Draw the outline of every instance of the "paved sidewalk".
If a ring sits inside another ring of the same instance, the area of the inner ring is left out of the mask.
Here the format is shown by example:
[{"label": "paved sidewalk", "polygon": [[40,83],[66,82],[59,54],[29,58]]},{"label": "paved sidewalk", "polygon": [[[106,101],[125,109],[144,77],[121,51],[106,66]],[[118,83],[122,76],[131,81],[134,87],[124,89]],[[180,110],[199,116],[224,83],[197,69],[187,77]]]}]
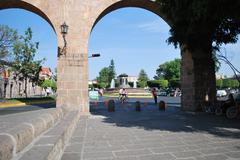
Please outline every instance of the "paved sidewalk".
[{"label": "paved sidewalk", "polygon": [[105,106],[92,106],[92,115],[89,117],[81,117],[74,134],[63,155],[61,160],[137,160],[220,160],[235,160],[240,159],[240,124],[239,119],[233,120],[229,120],[224,117],[217,117],[213,115],[207,115],[203,114],[199,115],[194,115],[181,112],[178,108],[171,107],[165,112],[158,111],[155,105],[144,107],[142,107],[142,112],[139,113],[135,112],[133,104],[127,104],[123,105],[117,104],[116,112],[112,113],[108,113]]},{"label": "paved sidewalk", "polygon": [[0,133],[6,132],[10,130],[23,123],[28,123],[35,119],[35,118],[39,116],[50,112],[54,110],[55,110],[55,104],[48,104],[46,105],[30,106],[20,107],[2,108],[0,110]]}]

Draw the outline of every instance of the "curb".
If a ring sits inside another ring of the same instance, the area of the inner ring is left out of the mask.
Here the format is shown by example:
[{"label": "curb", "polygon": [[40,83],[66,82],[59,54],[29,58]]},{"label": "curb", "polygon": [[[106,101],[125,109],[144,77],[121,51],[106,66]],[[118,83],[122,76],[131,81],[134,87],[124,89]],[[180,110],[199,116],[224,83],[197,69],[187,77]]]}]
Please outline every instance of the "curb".
[{"label": "curb", "polygon": [[48,130],[50,127],[54,126],[56,122],[60,120],[64,115],[63,110],[61,109],[55,109],[57,110],[52,110],[51,112],[43,114],[38,117],[31,122],[29,123],[23,123],[19,125],[11,130],[5,133],[0,133],[0,159],[9,160],[11,159],[17,154],[21,151],[27,146],[36,138],[41,135],[44,131]]},{"label": "curb", "polygon": [[49,100],[45,100],[47,101],[42,101],[32,102],[18,103],[4,103],[6,104],[2,103],[0,104],[0,108],[13,107],[19,107],[27,105],[41,104],[48,103],[53,103],[57,101]]},{"label": "curb", "polygon": [[78,121],[80,117],[79,111],[69,111],[63,118],[60,122],[59,122],[53,127],[41,136],[36,142],[32,144],[32,147],[28,150],[22,153],[20,154],[22,154],[19,158],[19,160],[29,160],[36,159],[37,156],[37,160],[57,160],[61,159],[63,153],[66,146],[71,138],[74,131],[76,127]]}]

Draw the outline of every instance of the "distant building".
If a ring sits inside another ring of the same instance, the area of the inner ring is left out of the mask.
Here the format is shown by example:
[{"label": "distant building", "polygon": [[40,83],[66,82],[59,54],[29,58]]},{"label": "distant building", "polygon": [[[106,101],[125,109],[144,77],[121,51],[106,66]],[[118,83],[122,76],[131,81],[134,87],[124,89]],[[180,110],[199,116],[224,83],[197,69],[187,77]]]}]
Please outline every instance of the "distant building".
[{"label": "distant building", "polygon": [[127,80],[129,81],[127,82],[138,82],[138,76],[128,76]]},{"label": "distant building", "polygon": [[39,74],[39,78],[42,80],[48,80],[52,78],[53,74],[50,68],[44,67],[42,67],[40,73]]},{"label": "distant building", "polygon": [[216,79],[226,79],[227,77],[227,76],[222,74],[216,73]]},{"label": "distant building", "polygon": [[[25,97],[24,89],[25,87],[25,82],[24,80],[20,80],[14,73],[15,72],[11,72],[11,64],[6,62],[0,61],[0,98],[16,98]],[[36,96],[40,96],[46,94],[44,93],[45,91],[39,86],[37,86],[30,82],[27,83],[28,87],[26,88],[28,88],[27,93],[29,97]],[[49,68],[43,67],[39,75],[41,79],[51,79],[52,75],[51,69]]]},{"label": "distant building", "polygon": [[97,84],[99,83],[95,80],[89,80],[88,83],[90,85]]}]

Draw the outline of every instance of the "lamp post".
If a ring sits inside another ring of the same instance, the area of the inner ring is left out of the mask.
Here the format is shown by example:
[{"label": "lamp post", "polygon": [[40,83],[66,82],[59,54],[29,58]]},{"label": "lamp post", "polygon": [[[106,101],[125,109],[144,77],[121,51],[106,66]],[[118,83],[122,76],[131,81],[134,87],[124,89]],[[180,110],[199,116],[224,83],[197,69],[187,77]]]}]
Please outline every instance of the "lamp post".
[{"label": "lamp post", "polygon": [[64,22],[60,27],[61,27],[61,33],[63,37],[64,43],[64,45],[61,51],[61,54],[66,54],[66,49],[67,45],[66,36],[67,35],[69,26]]},{"label": "lamp post", "polygon": [[97,54],[93,54],[87,58],[89,58],[100,57],[100,54],[98,52]]}]

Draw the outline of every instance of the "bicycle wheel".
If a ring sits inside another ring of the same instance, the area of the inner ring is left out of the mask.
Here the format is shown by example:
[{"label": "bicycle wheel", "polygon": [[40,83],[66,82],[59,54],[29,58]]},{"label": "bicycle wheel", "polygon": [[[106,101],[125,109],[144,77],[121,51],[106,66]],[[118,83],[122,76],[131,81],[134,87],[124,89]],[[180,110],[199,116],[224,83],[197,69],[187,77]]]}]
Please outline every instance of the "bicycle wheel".
[{"label": "bicycle wheel", "polygon": [[220,108],[216,108],[215,111],[215,115],[220,116],[223,114],[223,110]]},{"label": "bicycle wheel", "polygon": [[236,118],[238,114],[238,108],[234,106],[230,107],[226,110],[226,117],[230,119]]}]

